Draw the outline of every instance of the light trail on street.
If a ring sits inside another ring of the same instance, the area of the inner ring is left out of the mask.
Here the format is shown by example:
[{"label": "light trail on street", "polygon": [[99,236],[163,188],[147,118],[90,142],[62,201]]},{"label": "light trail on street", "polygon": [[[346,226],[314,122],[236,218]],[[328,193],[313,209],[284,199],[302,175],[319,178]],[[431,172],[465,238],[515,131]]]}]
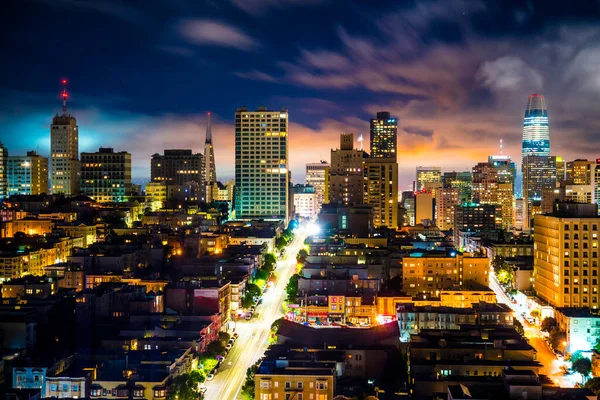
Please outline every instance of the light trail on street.
[{"label": "light trail on street", "polygon": [[245,380],[247,369],[258,361],[263,355],[268,346],[271,325],[277,319],[283,316],[283,310],[282,305],[286,295],[285,288],[291,276],[295,273],[296,265],[296,256],[299,250],[303,247],[304,241],[307,236],[306,225],[296,229],[294,240],[287,246],[284,256],[277,263],[277,268],[274,273],[276,279],[275,283],[263,296],[263,303],[257,307],[253,318],[249,321],[237,321],[235,329],[239,336],[213,380],[206,382],[207,391],[204,399],[211,400],[230,400],[237,399],[240,394],[241,388]]},{"label": "light trail on street", "polygon": [[494,272],[490,270],[490,288],[495,292],[498,303],[503,303],[509,306],[514,312],[514,316],[523,326],[526,338],[531,346],[536,350],[538,362],[544,366],[539,373],[546,375],[556,384],[561,387],[573,387],[577,381],[576,374],[564,375],[561,367],[564,363],[560,361],[546,343],[538,327],[530,324],[521,316],[522,311],[518,306],[513,303],[508,295],[498,282]]}]

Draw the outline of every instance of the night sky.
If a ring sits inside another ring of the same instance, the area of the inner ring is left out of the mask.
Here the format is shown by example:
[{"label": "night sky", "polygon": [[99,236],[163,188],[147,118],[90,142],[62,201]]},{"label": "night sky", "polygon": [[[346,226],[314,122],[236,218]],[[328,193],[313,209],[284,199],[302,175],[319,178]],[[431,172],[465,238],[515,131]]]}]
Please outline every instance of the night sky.
[{"label": "night sky", "polygon": [[1,14],[0,139],[14,156],[33,149],[46,156],[49,152],[49,126],[52,116],[60,110],[60,79],[69,79],[70,111],[76,116],[80,130],[80,151],[95,151],[100,146],[129,151],[133,154],[134,178],[149,178],[150,155],[171,148],[203,149],[206,111],[212,111],[218,179],[225,180],[234,176],[233,118],[236,107],[290,109],[290,156],[293,182],[304,181],[304,163],[329,159],[330,147],[337,147],[342,132],[368,135],[368,119],[378,111],[387,110],[400,119],[398,141],[401,189],[414,179],[416,165],[437,165],[447,169],[465,170],[499,152],[498,142],[504,139],[505,152],[519,163],[523,115],[529,93],[544,93],[549,109],[552,154],[570,158],[600,158],[600,0],[552,1],[480,1],[218,0],[143,0],[137,1],[3,0]]}]

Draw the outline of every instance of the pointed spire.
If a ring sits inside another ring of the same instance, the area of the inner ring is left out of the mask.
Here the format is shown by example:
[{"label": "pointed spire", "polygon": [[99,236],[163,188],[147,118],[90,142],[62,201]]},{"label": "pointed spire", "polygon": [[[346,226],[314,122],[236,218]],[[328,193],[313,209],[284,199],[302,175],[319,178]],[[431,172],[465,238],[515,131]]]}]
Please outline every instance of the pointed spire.
[{"label": "pointed spire", "polygon": [[62,115],[65,116],[67,115],[67,97],[68,97],[66,89],[67,80],[65,79],[62,80],[63,88],[62,96],[63,102],[62,111]]},{"label": "pointed spire", "polygon": [[209,111],[207,114],[207,121],[206,136],[205,143],[212,144],[212,140],[211,121],[211,115]]},{"label": "pointed spire", "polygon": [[500,156],[504,155],[503,154],[503,140],[501,137],[500,142]]}]

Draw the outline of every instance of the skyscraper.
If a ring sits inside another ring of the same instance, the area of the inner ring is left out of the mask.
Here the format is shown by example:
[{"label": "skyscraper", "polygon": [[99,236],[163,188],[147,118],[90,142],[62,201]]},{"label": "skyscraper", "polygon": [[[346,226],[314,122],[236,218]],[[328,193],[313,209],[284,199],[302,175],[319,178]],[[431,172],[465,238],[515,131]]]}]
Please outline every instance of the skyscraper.
[{"label": "skyscraper", "polygon": [[523,228],[526,229],[530,227],[530,222],[534,215],[530,208],[533,201],[537,202],[542,200],[542,195],[546,189],[554,189],[556,186],[556,156],[542,156],[530,155],[523,158],[523,198],[525,202]]},{"label": "skyscraper", "polygon": [[432,192],[436,189],[441,187],[441,167],[436,167],[418,166],[416,169],[416,186],[415,190],[420,192],[420,191],[424,190]]},{"label": "skyscraper", "polygon": [[459,188],[453,187],[436,189],[436,224],[440,230],[444,231],[447,230],[454,229],[454,222],[455,208],[459,203]]},{"label": "skyscraper", "polygon": [[318,163],[310,163],[306,164],[306,184],[313,186],[316,194],[317,202],[317,208],[319,211],[321,207],[325,200],[325,194],[326,190],[325,183],[325,177],[326,171],[330,165],[326,161],[322,161]]},{"label": "skyscraper", "polygon": [[397,120],[391,117],[389,112],[378,112],[376,118],[370,120],[370,137],[371,155],[370,157],[375,159],[380,158],[390,159],[396,161],[397,159]]},{"label": "skyscraper", "polygon": [[548,116],[545,99],[541,94],[532,94],[528,100],[527,108],[525,112],[523,128],[522,151],[522,158],[532,155],[539,156],[550,156],[550,141]]},{"label": "skyscraper", "polygon": [[502,212],[502,224],[503,228],[508,229],[512,227],[513,223],[514,179],[515,181],[515,166],[509,156],[490,156],[487,163],[479,163],[473,168],[472,181],[473,191],[472,196],[473,202],[480,204],[491,204],[501,206]]},{"label": "skyscraper", "polygon": [[8,196],[8,179],[7,172],[8,154],[8,150],[3,145],[0,141],[0,200]]},{"label": "skyscraper", "polygon": [[288,221],[290,217],[289,212],[291,194],[289,188],[288,133],[288,111],[284,109],[280,111],[269,110],[265,107],[259,107],[257,111],[250,111],[245,107],[236,109],[235,118],[235,209],[237,219],[252,219],[256,218],[275,219]]},{"label": "skyscraper", "polygon": [[39,155],[34,151],[29,151],[26,156],[9,156],[7,168],[8,184],[8,195],[36,195],[48,192],[48,159]]},{"label": "skyscraper", "polygon": [[[62,94],[63,101],[62,114],[54,116],[50,129],[51,140],[50,141],[51,150],[50,163],[50,190],[52,194],[76,195],[79,191],[80,175],[80,168],[78,142],[78,136],[79,132],[75,117],[67,113],[67,93],[65,88]],[[66,80],[62,82],[66,85]]]},{"label": "skyscraper", "polygon": [[391,117],[389,112],[378,112],[376,118],[370,120],[370,141],[371,153],[370,157],[364,160],[364,203],[373,205],[375,227],[385,226],[391,228],[398,227],[398,182],[397,145],[397,120]]},{"label": "skyscraper", "polygon": [[364,192],[363,162],[368,156],[366,152],[358,149],[354,149],[354,136],[351,132],[350,134],[341,134],[340,139],[340,149],[331,149],[331,166],[328,173],[329,185],[329,203],[356,204],[363,204]]},{"label": "skyscraper", "polygon": [[442,179],[443,188],[455,188],[459,189],[458,195],[458,199],[459,203],[471,202],[472,196],[472,172],[468,171],[460,172],[453,171],[451,172],[444,172]]},{"label": "skyscraper", "polygon": [[174,149],[170,150],[164,150],[164,156],[157,153],[152,155],[151,162],[151,178],[152,182],[165,182],[168,184],[175,184],[180,185],[192,181],[197,183],[202,186],[205,180],[204,175],[204,158],[202,154],[198,153],[194,154],[191,149]]},{"label": "skyscraper", "polygon": [[81,160],[82,164],[81,173],[81,189],[84,194],[99,202],[122,202],[127,200],[126,196],[130,193],[132,176],[131,167],[131,154],[124,151],[120,152],[116,152],[111,148],[100,148],[98,152],[90,153],[81,153]]},{"label": "skyscraper", "polygon": [[213,201],[212,196],[212,192],[211,187],[217,182],[216,173],[216,167],[215,163],[214,150],[212,141],[211,120],[210,111],[207,115],[207,124],[205,141],[204,150],[204,177],[205,181],[204,184],[207,188],[206,190],[207,198],[207,202]]}]

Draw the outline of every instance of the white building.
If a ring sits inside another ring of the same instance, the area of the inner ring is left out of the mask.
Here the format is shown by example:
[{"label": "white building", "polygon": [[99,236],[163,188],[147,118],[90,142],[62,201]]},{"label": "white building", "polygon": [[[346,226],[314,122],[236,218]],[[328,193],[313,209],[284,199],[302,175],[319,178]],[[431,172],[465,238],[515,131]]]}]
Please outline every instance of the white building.
[{"label": "white building", "polygon": [[565,308],[555,308],[555,316],[560,330],[566,332],[567,346],[569,352],[580,351],[591,351],[594,347],[600,338],[600,315],[591,313],[589,308]]},{"label": "white building", "polygon": [[289,191],[288,138],[288,110],[275,111],[269,110],[265,107],[259,107],[257,111],[249,111],[246,107],[236,109],[235,120],[235,188],[236,192],[235,201],[235,211],[237,219],[275,219],[289,221],[290,195]]},{"label": "white building", "polygon": [[[316,217],[319,211],[318,196],[314,189],[308,190],[298,191],[294,188],[293,200],[294,202],[295,214],[303,218],[312,219]],[[308,185],[307,188],[311,188]]]},{"label": "white building", "polygon": [[309,185],[313,186],[316,194],[317,204],[319,211],[325,199],[326,183],[326,171],[331,165],[325,161],[322,161],[318,163],[306,163],[306,185]]}]

